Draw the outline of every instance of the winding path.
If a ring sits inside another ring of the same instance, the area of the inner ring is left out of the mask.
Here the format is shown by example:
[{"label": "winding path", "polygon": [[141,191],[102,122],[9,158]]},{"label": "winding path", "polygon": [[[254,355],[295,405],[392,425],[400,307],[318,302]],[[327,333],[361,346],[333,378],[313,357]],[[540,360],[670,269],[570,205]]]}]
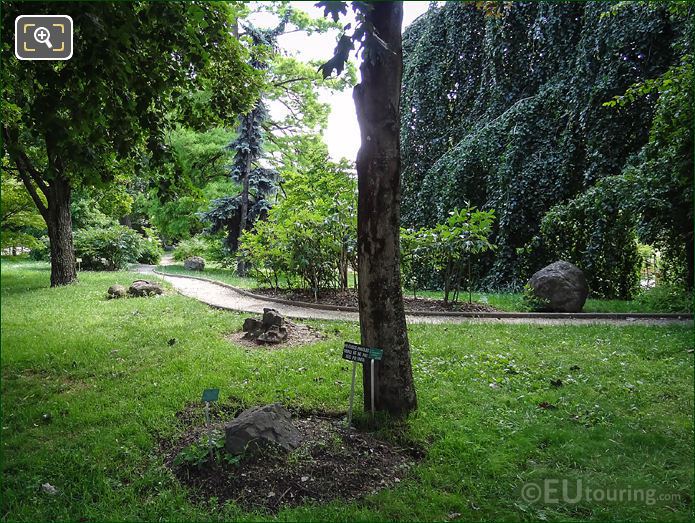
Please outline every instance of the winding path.
[{"label": "winding path", "polygon": [[[317,319],[322,320],[359,321],[358,313],[338,310],[324,310],[272,302],[252,297],[228,287],[209,281],[182,276],[155,274],[153,265],[134,265],[131,270],[143,274],[152,275],[169,283],[180,293],[217,308],[240,312],[262,313],[265,307],[272,307],[285,316],[298,319]],[[692,320],[672,318],[629,318],[625,319],[605,318],[531,318],[489,317],[431,316],[413,315],[407,314],[407,323],[456,323],[479,322],[491,323],[556,325],[561,324],[585,325],[590,324],[634,325],[660,325],[673,324],[692,325]]]}]

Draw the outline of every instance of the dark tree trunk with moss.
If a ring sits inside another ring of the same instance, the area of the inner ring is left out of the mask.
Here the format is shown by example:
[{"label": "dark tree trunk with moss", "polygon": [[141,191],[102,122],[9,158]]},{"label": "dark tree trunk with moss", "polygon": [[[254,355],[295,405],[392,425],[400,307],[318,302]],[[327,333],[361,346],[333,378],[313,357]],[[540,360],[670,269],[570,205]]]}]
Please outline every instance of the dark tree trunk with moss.
[{"label": "dark tree trunk with moss", "polygon": [[[357,157],[358,189],[358,241],[359,303],[361,336],[363,345],[384,349],[383,359],[375,365],[375,409],[397,415],[404,415],[416,408],[417,403],[411,368],[409,347],[400,278],[399,255],[400,156],[399,133],[400,123],[399,104],[402,68],[401,27],[402,19],[402,2],[397,2],[372,3],[373,8],[367,13],[367,22],[372,24],[377,35],[388,45],[388,49],[375,49],[378,43],[372,41],[361,67],[362,81],[353,92],[361,134],[361,146]],[[370,366],[364,364],[364,409],[370,409]]]}]

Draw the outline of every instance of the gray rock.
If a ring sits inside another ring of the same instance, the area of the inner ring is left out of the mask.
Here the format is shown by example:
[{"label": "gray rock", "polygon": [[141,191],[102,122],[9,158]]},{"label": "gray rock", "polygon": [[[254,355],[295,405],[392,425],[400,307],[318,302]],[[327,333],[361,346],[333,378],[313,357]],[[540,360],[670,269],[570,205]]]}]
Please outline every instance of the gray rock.
[{"label": "gray rock", "polygon": [[260,343],[276,344],[282,342],[286,340],[288,336],[288,332],[285,326],[272,325],[263,332],[257,336],[256,341]]},{"label": "gray rock", "polygon": [[107,291],[107,297],[110,299],[115,299],[125,297],[127,294],[127,290],[124,286],[116,284],[109,287]]},{"label": "gray rock", "polygon": [[58,493],[58,489],[49,483],[45,483],[41,485],[41,491],[46,494],[53,496],[57,495]]},{"label": "gray rock", "polygon": [[163,294],[163,288],[158,284],[149,281],[143,280],[135,280],[128,290],[128,294],[134,297],[143,297],[155,295],[159,295]]},{"label": "gray rock", "polygon": [[542,310],[554,312],[581,312],[588,295],[588,286],[583,272],[577,266],[565,261],[557,261],[545,267],[534,274],[528,282],[535,296],[544,301],[545,305]]},{"label": "gray rock", "polygon": [[262,319],[263,327],[268,328],[272,326],[276,326],[280,327],[284,325],[285,321],[284,317],[276,310],[271,308],[264,308],[264,311]]},{"label": "gray rock", "polygon": [[242,327],[243,331],[249,334],[255,334],[257,331],[262,330],[263,324],[262,326],[262,321],[255,318],[246,318]]},{"label": "gray rock", "polygon": [[245,319],[243,326],[243,331],[245,332],[244,339],[250,339],[254,340],[259,344],[276,344],[285,341],[288,337],[288,331],[285,325],[285,319],[277,310],[269,308],[264,308],[262,319],[250,318]]},{"label": "gray rock", "polygon": [[247,451],[254,451],[267,446],[274,447],[289,451],[298,447],[301,442],[301,438],[299,433],[292,423],[290,414],[280,403],[248,409],[244,411],[236,418],[225,426],[225,449],[229,454],[240,455]]},{"label": "gray rock", "polygon": [[205,266],[205,262],[203,258],[198,256],[194,256],[187,258],[184,262],[184,268],[187,270],[200,271],[204,270]]}]

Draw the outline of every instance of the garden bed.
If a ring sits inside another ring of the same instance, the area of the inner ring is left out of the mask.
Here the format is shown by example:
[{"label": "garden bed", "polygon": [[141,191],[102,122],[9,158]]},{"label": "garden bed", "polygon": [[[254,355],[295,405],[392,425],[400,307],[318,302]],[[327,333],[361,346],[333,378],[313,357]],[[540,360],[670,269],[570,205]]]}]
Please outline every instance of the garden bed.
[{"label": "garden bed", "polygon": [[[315,303],[325,305],[358,308],[358,299],[356,289],[349,289],[345,291],[337,290],[323,290],[319,292],[317,301],[314,300],[314,295],[312,291],[302,289],[290,290],[263,288],[257,288],[250,291],[256,294],[289,301]],[[499,312],[489,305],[476,302],[470,303],[465,301],[454,304],[450,303],[446,304],[440,299],[421,297],[404,296],[405,311],[437,311],[448,312],[452,311],[463,312]]]},{"label": "garden bed", "polygon": [[[411,468],[425,453],[418,447],[397,445],[379,438],[373,433],[352,429],[348,432],[342,415],[327,413],[300,413],[292,422],[301,434],[302,444],[289,454],[267,451],[244,457],[237,463],[229,463],[219,458],[211,467],[208,462],[200,466],[175,463],[177,455],[184,449],[206,437],[206,430],[201,418],[202,405],[193,403],[176,416],[184,426],[184,432],[175,440],[161,443],[165,463],[172,471],[180,483],[187,487],[192,501],[206,504],[213,498],[220,503],[231,500],[248,510],[262,510],[273,513],[285,507],[314,503],[325,503],[335,499],[348,500],[359,498],[397,485],[408,475]],[[225,423],[234,418],[239,410],[217,405],[211,414],[213,430],[223,432]]]}]

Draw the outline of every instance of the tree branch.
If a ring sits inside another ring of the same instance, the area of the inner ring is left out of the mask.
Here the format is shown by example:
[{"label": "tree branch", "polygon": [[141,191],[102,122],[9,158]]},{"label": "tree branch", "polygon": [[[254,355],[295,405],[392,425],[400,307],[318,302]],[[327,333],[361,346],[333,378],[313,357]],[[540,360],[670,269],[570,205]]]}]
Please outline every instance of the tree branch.
[{"label": "tree branch", "polygon": [[286,84],[292,83],[300,81],[312,80],[312,78],[308,77],[296,77],[298,78],[294,78],[275,83],[273,83],[273,87],[278,87],[282,86]]},{"label": "tree branch", "polygon": [[3,126],[3,138],[7,147],[8,152],[15,162],[19,176],[28,192],[45,221],[48,222],[48,209],[39,196],[36,189],[32,183],[32,179],[47,197],[47,186],[40,178],[37,171],[33,167],[28,157],[21,151],[16,143],[12,141],[8,127]]}]

